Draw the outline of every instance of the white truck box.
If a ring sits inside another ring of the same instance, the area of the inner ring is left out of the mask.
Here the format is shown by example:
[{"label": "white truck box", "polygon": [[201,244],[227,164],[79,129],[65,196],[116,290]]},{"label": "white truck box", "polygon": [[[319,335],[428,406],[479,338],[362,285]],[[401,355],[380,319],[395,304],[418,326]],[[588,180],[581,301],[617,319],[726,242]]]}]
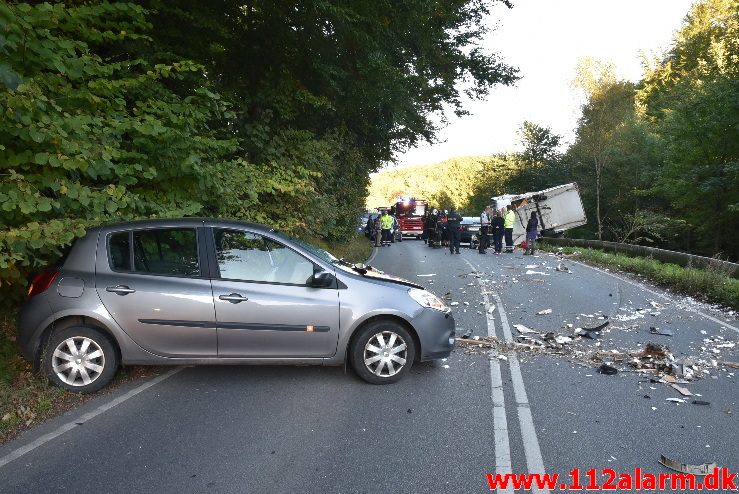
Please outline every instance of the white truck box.
[{"label": "white truck box", "polygon": [[586,224],[587,221],[577,183],[570,183],[535,192],[530,192],[516,195],[508,194],[492,198],[494,207],[499,209],[513,205],[516,216],[513,231],[514,246],[520,244],[525,238],[526,227],[532,211],[536,211],[539,222],[539,230],[543,236],[557,236],[570,229]]}]

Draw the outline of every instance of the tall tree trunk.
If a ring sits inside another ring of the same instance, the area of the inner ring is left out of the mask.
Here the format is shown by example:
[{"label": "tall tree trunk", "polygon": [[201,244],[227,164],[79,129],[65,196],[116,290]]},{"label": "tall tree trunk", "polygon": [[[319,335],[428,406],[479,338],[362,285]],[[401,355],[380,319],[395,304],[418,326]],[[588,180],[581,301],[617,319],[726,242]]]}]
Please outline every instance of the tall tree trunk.
[{"label": "tall tree trunk", "polygon": [[596,206],[597,226],[598,240],[602,240],[602,233],[601,212],[600,208],[601,186],[601,181],[602,163],[597,158],[595,163],[596,179]]}]

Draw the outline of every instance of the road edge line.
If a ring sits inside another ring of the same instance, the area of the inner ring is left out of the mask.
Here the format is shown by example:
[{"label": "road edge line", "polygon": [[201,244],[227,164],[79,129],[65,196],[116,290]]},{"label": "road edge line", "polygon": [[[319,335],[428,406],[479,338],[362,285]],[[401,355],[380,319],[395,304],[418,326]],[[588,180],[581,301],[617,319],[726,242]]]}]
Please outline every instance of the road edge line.
[{"label": "road edge line", "polygon": [[143,384],[108,402],[72,421],[59,427],[54,431],[46,434],[38,438],[32,442],[16,449],[0,459],[0,468],[32,451],[37,448],[59,436],[67,432],[131,398],[181,371],[185,367],[178,367]]},{"label": "road edge line", "polygon": [[[675,304],[675,300],[671,296],[661,293],[655,291],[640,283],[628,279],[624,277],[610,272],[595,266],[592,266],[582,262],[572,259],[566,259],[569,261],[581,266],[604,273],[638,288],[670,302]],[[697,309],[693,311],[689,310],[685,312],[693,312],[722,326],[727,327],[738,333],[739,333],[739,329],[728,322],[722,321]]]}]

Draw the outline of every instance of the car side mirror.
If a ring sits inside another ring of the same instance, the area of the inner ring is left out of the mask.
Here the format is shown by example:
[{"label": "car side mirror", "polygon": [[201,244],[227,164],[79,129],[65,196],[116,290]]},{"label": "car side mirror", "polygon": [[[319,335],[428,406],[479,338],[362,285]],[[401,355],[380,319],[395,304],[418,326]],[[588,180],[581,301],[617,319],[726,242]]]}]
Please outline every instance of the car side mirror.
[{"label": "car side mirror", "polygon": [[319,270],[313,274],[309,280],[309,286],[316,288],[327,288],[331,287],[334,283],[335,279],[334,275],[328,272],[329,271]]}]

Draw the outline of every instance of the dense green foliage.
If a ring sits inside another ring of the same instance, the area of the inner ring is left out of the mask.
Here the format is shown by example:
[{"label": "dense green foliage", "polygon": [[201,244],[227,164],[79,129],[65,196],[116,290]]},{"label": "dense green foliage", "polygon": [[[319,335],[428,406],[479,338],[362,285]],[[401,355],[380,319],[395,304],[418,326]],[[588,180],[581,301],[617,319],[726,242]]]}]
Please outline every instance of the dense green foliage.
[{"label": "dense green foliage", "polygon": [[[573,181],[579,184],[589,224],[569,234],[580,237],[647,244],[739,261],[739,0],[702,0],[692,7],[669,52],[647,69],[643,80],[636,84],[616,79],[609,64],[585,59],[578,68],[575,83],[586,95],[574,141],[564,153],[558,154],[559,137],[529,121],[521,127],[522,153],[482,158],[464,169],[465,177],[455,177],[449,170],[451,161],[434,166],[388,171],[374,177],[370,206],[375,208],[378,197],[386,196],[388,203],[395,190],[433,198],[444,190],[458,206],[478,210],[492,195],[536,190]],[[494,164],[480,175],[484,163]]]},{"label": "dense green foliage", "polygon": [[480,0],[455,0],[436,5],[417,0],[389,2],[339,0],[219,2],[144,0],[138,3],[96,1],[83,3],[70,1],[55,3],[0,2],[0,282],[14,291],[26,284],[27,273],[45,265],[88,226],[119,219],[190,215],[223,216],[271,224],[298,235],[347,240],[353,233],[358,212],[362,209],[370,174],[400,150],[421,140],[433,140],[436,132],[430,116],[447,106],[463,114],[461,88],[473,96],[484,96],[493,85],[515,81],[515,71],[477,47],[490,3]]}]

